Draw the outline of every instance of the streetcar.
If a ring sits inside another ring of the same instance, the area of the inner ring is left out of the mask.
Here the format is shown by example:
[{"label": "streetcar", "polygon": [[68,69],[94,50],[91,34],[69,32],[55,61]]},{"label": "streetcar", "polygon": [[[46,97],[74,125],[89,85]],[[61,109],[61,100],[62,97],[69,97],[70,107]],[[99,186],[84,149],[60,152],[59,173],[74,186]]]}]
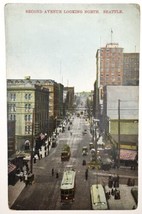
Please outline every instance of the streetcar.
[{"label": "streetcar", "polygon": [[108,210],[108,204],[106,199],[106,195],[103,187],[101,184],[93,184],[91,187],[90,191],[91,195],[91,201],[92,209],[95,210]]},{"label": "streetcar", "polygon": [[61,183],[60,192],[61,190],[61,202],[72,202],[74,201],[75,191],[75,183],[76,173],[72,166],[70,165],[66,167],[64,171],[63,176]]}]

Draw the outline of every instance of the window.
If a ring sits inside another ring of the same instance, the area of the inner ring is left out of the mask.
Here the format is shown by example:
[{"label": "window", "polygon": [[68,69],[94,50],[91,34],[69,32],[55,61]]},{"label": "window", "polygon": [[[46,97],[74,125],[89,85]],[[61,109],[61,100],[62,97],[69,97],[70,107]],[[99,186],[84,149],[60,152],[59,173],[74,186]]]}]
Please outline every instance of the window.
[{"label": "window", "polygon": [[29,94],[25,94],[25,99],[27,99],[28,95]]},{"label": "window", "polygon": [[31,115],[28,115],[28,121],[31,121]]},{"label": "window", "polygon": [[28,104],[28,111],[31,111],[31,104]]},{"label": "window", "polygon": [[25,104],[25,112],[31,112],[31,104]]},{"label": "window", "polygon": [[25,110],[27,113],[27,108],[28,104],[25,104]]},{"label": "window", "polygon": [[15,101],[16,99],[16,94],[15,93],[11,93],[10,96],[11,101]]},{"label": "window", "polygon": [[16,112],[16,104],[13,104],[13,111]]},{"label": "window", "polygon": [[31,97],[31,94],[28,94],[28,98],[30,101]]},{"label": "window", "polygon": [[28,125],[29,126],[25,126],[25,134],[31,134],[32,132],[32,127]]},{"label": "window", "polygon": [[9,112],[16,112],[16,104],[10,104],[8,108]]},{"label": "window", "polygon": [[26,92],[25,97],[26,100],[31,100],[31,96],[32,98],[31,94],[27,94]]},{"label": "window", "polygon": [[16,115],[14,114],[10,114],[9,116],[9,120],[11,120],[14,121],[12,120],[16,121]]},{"label": "window", "polygon": [[32,115],[28,114],[30,115],[25,115],[25,121],[32,122]]},{"label": "window", "polygon": [[14,119],[13,117],[14,121],[16,121],[16,115],[13,115]]}]

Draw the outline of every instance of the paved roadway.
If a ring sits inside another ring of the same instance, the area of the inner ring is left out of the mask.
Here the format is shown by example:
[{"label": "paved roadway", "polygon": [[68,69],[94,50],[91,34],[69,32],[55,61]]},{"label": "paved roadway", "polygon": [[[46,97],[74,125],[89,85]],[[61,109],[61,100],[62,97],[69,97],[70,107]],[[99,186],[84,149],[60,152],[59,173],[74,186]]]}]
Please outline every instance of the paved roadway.
[{"label": "paved roadway", "polygon": [[[100,182],[107,184],[109,174],[113,174],[117,173],[114,169],[107,172],[101,171],[99,170],[96,174],[95,170],[89,170],[89,174],[87,182],[85,179],[85,174],[86,166],[81,165],[84,158],[82,155],[82,146],[89,144],[91,140],[91,136],[89,130],[89,123],[82,118],[75,117],[71,126],[72,136],[66,127],[65,133],[60,133],[58,140],[58,144],[56,148],[51,148],[49,156],[37,161],[34,165],[33,170],[35,176],[35,180],[33,184],[25,187],[11,208],[15,210],[69,210],[67,209],[76,210],[91,210],[90,197],[90,187],[93,183]],[[66,164],[72,164],[76,170],[77,174],[76,181],[76,185],[75,202],[65,205],[60,202],[60,187],[63,171]],[[71,148],[71,159],[67,162],[61,162],[60,154],[63,143],[68,143]],[[127,169],[119,169],[120,183],[126,184],[129,175],[136,177],[138,172]],[[55,174],[52,178],[51,171],[53,167],[56,173],[57,169],[59,173],[59,178],[56,178]],[[87,128],[87,134],[82,136],[82,131]],[[89,155],[85,157],[86,161],[89,161]],[[120,175],[124,175],[123,177]]]}]

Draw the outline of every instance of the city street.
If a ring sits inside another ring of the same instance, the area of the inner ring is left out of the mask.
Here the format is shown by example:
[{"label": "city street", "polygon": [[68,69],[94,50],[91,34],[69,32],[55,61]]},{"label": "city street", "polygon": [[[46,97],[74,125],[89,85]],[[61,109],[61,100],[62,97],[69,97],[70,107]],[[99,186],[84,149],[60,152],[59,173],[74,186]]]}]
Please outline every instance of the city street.
[{"label": "city street", "polygon": [[[121,184],[127,184],[128,177],[135,178],[135,185],[137,185],[137,170],[130,170],[130,168],[111,169],[108,171],[89,169],[88,177],[87,181],[85,178],[85,174],[86,166],[82,164],[84,158],[88,163],[90,159],[90,153],[86,156],[82,156],[82,147],[85,146],[89,147],[89,143],[92,139],[90,132],[90,126],[89,122],[82,117],[78,117],[74,116],[74,119],[72,116],[72,125],[70,125],[71,129],[69,131],[67,125],[64,132],[59,134],[57,138],[57,145],[55,148],[51,148],[49,155],[42,159],[38,160],[33,166],[33,171],[35,178],[33,184],[25,187],[11,208],[15,210],[69,210],[67,209],[76,210],[91,210],[90,192],[90,188],[92,184],[98,183],[102,183],[105,185],[107,185],[109,175],[119,174]],[[60,192],[60,188],[64,167],[69,164],[73,166],[76,171],[76,187],[75,198],[74,202],[66,204],[61,203]],[[61,150],[64,143],[67,143],[71,148],[71,156],[69,161],[61,162]],[[83,135],[82,133],[86,128],[87,134]],[[60,173],[57,179],[56,177],[56,172]],[[52,168],[54,168],[54,174],[52,177]]]}]

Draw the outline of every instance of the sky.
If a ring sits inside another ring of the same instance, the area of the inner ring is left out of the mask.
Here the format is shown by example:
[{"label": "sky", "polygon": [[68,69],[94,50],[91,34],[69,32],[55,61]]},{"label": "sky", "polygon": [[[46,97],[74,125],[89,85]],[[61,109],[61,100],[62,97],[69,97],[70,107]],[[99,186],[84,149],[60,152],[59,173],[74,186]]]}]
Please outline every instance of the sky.
[{"label": "sky", "polygon": [[[26,76],[29,76],[33,79],[52,79],[63,84],[65,86],[75,86],[75,92],[86,91],[91,91],[96,78],[96,51],[101,47],[105,47],[107,43],[113,42],[118,43],[120,47],[124,48],[124,52],[140,52],[140,14],[138,5],[133,4],[7,4],[5,7],[5,16],[6,48],[6,78],[11,79],[22,79]],[[107,13],[113,10],[115,10],[115,13]]]},{"label": "sky", "polygon": [[[0,5],[0,40],[1,44],[0,51],[0,65],[1,79],[0,77],[1,104],[0,113],[1,117],[0,124],[2,136],[1,144],[2,146],[0,172],[0,184],[1,188],[0,201],[2,201],[1,210],[6,211],[3,213],[10,213],[7,204],[8,193],[7,184],[7,112],[6,107],[7,99],[6,83],[5,78],[23,78],[29,75],[33,78],[46,79],[53,79],[59,82],[63,82],[64,85],[75,86],[75,91],[92,90],[96,75],[96,50],[104,46],[111,41],[111,29],[113,30],[112,41],[119,43],[119,46],[124,48],[124,52],[138,52],[140,51],[140,15],[136,5],[131,5],[129,4],[135,2],[141,5],[141,0],[123,0],[111,1],[115,3],[121,2],[120,6],[117,4],[113,6],[108,4],[111,0],[106,0],[107,5],[99,5],[97,1],[97,5],[86,5],[93,10],[99,10],[99,14],[51,14],[40,13],[42,14],[25,13],[25,10],[35,8],[35,4],[30,5],[29,2],[36,2],[41,3],[46,2],[52,2],[45,0],[24,0],[24,2],[28,2],[28,5],[22,5],[22,0],[13,0],[21,4],[20,5],[7,5],[5,9],[5,20],[4,17],[4,4],[13,2],[12,0],[1,0]],[[112,9],[112,7],[116,9],[121,9],[124,13],[112,14],[104,14],[102,9]],[[52,5],[44,4],[36,6],[36,8],[43,10],[58,9],[56,5],[51,6]],[[141,142],[142,136],[141,127],[142,122],[139,116],[139,138]],[[77,0],[60,0],[62,1],[52,0],[53,2],[80,2]],[[142,207],[142,203],[139,203],[138,209],[134,212],[138,214],[141,213]],[[86,4],[94,0],[80,0]],[[139,172],[142,170],[141,162],[139,162]],[[139,189],[139,195],[141,200],[142,194],[141,189]],[[140,143],[139,146],[139,151],[142,151],[142,144]],[[142,115],[142,108],[139,108],[139,115]],[[141,173],[139,173],[139,180],[141,187]],[[79,4],[78,9],[87,9],[80,6]],[[69,4],[66,5],[64,9],[68,9]],[[139,104],[141,105],[141,93],[140,94],[140,100]],[[76,6],[72,6],[72,8],[76,9],[77,5]],[[113,211],[113,213],[118,213],[117,211]]]}]

